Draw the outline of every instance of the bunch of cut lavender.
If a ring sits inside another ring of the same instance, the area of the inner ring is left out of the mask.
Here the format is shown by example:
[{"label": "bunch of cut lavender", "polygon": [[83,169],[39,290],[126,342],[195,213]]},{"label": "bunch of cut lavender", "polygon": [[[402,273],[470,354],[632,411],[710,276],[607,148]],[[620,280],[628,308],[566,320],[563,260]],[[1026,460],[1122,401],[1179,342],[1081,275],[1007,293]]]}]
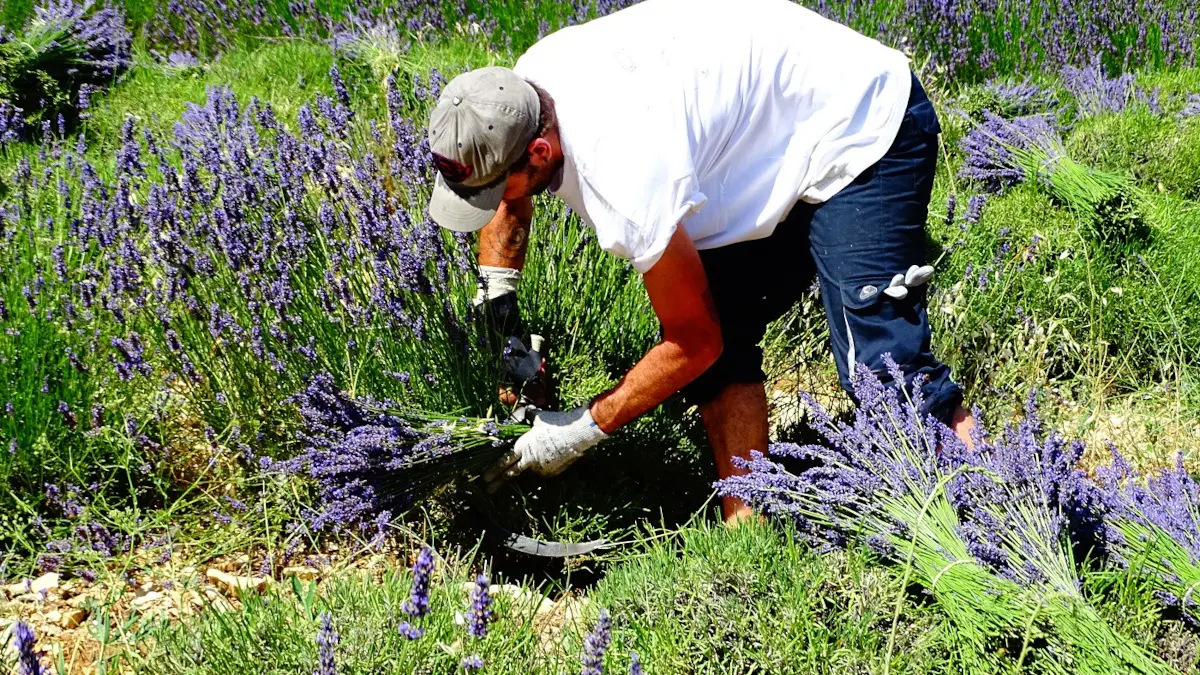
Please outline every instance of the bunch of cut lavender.
[{"label": "bunch of cut lavender", "polygon": [[1118,252],[1142,245],[1151,235],[1149,224],[1143,214],[1142,193],[1133,181],[1124,176],[1086,166],[1074,160],[1059,149],[1036,146],[1017,147],[1012,145],[1009,151],[1014,162],[1028,179],[1033,179],[1057,201],[1075,213],[1086,234],[1104,250]]},{"label": "bunch of cut lavender", "polygon": [[[826,445],[775,444],[769,450],[777,458],[801,458],[818,464],[795,475],[782,465],[755,451],[750,462],[739,462],[750,473],[716,482],[720,495],[739,497],[760,511],[793,520],[802,536],[820,547],[841,546],[856,540],[906,567],[906,572],[931,591],[948,617],[956,623],[985,668],[999,667],[984,645],[993,637],[1018,635],[1038,607],[1012,582],[993,573],[975,560],[961,536],[961,524],[946,487],[953,474],[944,474],[935,449],[953,436],[948,429],[920,413],[919,381],[911,384],[917,393],[902,400],[897,388],[885,386],[865,365],[858,364],[853,384],[858,403],[852,423],[835,422],[820,404],[806,396]],[[910,379],[888,358],[888,369],[893,382],[906,382]]]},{"label": "bunch of cut lavender", "polygon": [[1101,62],[1099,54],[1094,54],[1086,66],[1081,68],[1069,65],[1062,67],[1060,74],[1065,88],[1074,96],[1078,112],[1082,115],[1095,115],[1107,112],[1118,113],[1125,109],[1134,97],[1134,76],[1126,72],[1114,78],[1109,78]]},{"label": "bunch of cut lavender", "polygon": [[79,96],[82,90],[107,86],[121,72],[131,65],[131,35],[125,26],[124,15],[114,7],[94,7],[90,0],[79,3],[69,0],[49,0],[45,5],[37,7],[33,18],[18,39],[0,41],[0,99],[24,111],[26,123],[35,128],[40,121],[54,121],[60,114],[67,122],[74,121],[87,101]]},{"label": "bunch of cut lavender", "polygon": [[299,436],[307,448],[295,459],[268,465],[273,469],[286,472],[302,471],[315,480],[320,488],[321,506],[311,525],[314,529],[384,527],[393,513],[408,506],[456,477],[481,471],[506,450],[506,440],[515,438],[529,428],[523,425],[498,425],[492,420],[468,419],[397,407],[389,401],[353,398],[336,387],[330,374],[318,374],[293,400],[298,406],[305,424]]},{"label": "bunch of cut lavender", "polygon": [[[934,418],[922,417],[920,392],[903,398],[896,388],[886,388],[864,365],[859,365],[853,385],[858,404],[852,424],[835,423],[815,401],[808,400],[829,446],[772,445],[771,454],[819,461],[819,465],[795,475],[757,452],[745,465],[751,473],[717,482],[719,494],[740,497],[762,511],[794,518],[801,533],[826,545],[856,539],[905,567],[906,572],[931,591],[944,612],[958,625],[988,669],[997,667],[985,646],[989,638],[1028,636],[1036,629],[1057,650],[1087,667],[1079,672],[1164,672],[1159,663],[1110,629],[1077,594],[1068,546],[1051,538],[1063,522],[1053,514],[1083,502],[1081,478],[1073,469],[1074,448],[1066,450],[1056,438],[1041,446],[1033,441],[1041,426],[1035,420],[996,445],[997,457],[968,462],[966,446]],[[903,372],[888,358],[888,371],[892,382],[906,382]],[[999,469],[1007,470],[1017,485],[1008,486]],[[1029,460],[1033,449],[1038,462],[1017,466],[1009,463]],[[1071,602],[1059,601],[1065,590],[1075,592]],[[1031,623],[1031,617],[1046,617],[1042,624]],[[984,534],[999,541],[990,546]]]},{"label": "bunch of cut lavender", "polygon": [[1074,558],[1074,549],[1091,543],[1101,527],[1096,516],[1104,502],[1098,487],[1076,466],[1085,446],[1079,442],[1068,443],[1059,433],[1046,430],[1038,414],[1035,395],[1031,393],[1026,403],[1025,416],[1017,425],[1008,425],[997,441],[979,439],[972,450],[950,438],[942,450],[948,467],[970,467],[970,471],[957,472],[949,483],[949,493],[963,520],[961,533],[975,559],[1033,594],[1042,612],[1071,651],[1081,672],[1170,672],[1164,665],[1127,638],[1114,631],[1082,594]]},{"label": "bunch of cut lavender", "polygon": [[1104,515],[1105,536],[1108,555],[1121,566],[1135,569],[1151,583],[1164,601],[1179,608],[1194,620],[1200,621],[1200,602],[1196,597],[1200,589],[1200,485],[1183,466],[1182,455],[1177,456],[1175,467],[1150,477],[1140,476],[1114,446],[1110,446],[1113,456],[1113,464],[1097,472],[1104,489],[1107,509]]},{"label": "bunch of cut lavender", "polygon": [[1048,114],[1027,115],[1010,120],[985,109],[982,114],[984,120],[975,126],[961,141],[961,147],[964,157],[963,165],[958,172],[959,177],[979,182],[988,191],[997,192],[1021,182],[1027,178],[1026,170],[1018,161],[1015,150],[1036,149],[1052,159],[1060,156],[1063,152],[1054,117]]},{"label": "bunch of cut lavender", "polygon": [[985,84],[984,91],[997,112],[1005,118],[1010,118],[1050,112],[1058,107],[1058,100],[1053,90],[1034,83],[1031,76],[1027,76],[1020,82],[1009,79],[994,79]]}]

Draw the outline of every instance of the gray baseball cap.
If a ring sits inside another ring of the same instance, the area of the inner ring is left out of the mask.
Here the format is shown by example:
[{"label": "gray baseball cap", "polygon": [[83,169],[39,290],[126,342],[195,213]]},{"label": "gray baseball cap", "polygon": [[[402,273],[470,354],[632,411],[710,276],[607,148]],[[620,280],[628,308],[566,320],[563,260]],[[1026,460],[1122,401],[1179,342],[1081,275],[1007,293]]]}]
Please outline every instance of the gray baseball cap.
[{"label": "gray baseball cap", "polygon": [[537,131],[540,112],[540,103],[536,92],[530,84],[511,70],[503,67],[488,67],[463,73],[450,81],[444,89],[430,118],[429,141],[437,174],[429,208],[430,217],[441,226],[458,232],[471,232],[480,229],[490,221],[502,201],[509,169],[522,155]]}]

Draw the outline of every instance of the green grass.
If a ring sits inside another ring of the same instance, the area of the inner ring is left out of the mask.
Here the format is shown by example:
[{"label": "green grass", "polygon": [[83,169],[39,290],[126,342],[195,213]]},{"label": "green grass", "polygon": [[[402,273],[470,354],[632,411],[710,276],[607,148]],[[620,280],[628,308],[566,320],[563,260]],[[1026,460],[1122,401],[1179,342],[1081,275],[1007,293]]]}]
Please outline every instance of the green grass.
[{"label": "green grass", "polygon": [[[434,592],[426,637],[411,643],[395,634],[410,582],[404,571],[388,571],[378,580],[350,574],[326,583],[314,597],[303,584],[298,594],[284,583],[261,598],[248,598],[242,611],[209,611],[177,626],[158,626],[141,633],[142,642],[125,649],[123,659],[142,673],[201,674],[244,673],[247,654],[255,654],[257,670],[269,675],[315,670],[317,621],[321,611],[332,611],[341,640],[338,650],[338,673],[449,672],[466,653],[480,653],[490,673],[555,673],[576,671],[583,638],[602,607],[614,617],[613,642],[606,657],[606,672],[624,672],[634,652],[651,673],[885,673],[880,654],[892,622],[891,608],[897,594],[905,593],[896,575],[861,552],[821,556],[805,549],[775,527],[750,525],[732,530],[702,525],[652,543],[607,575],[589,594],[583,614],[539,642],[532,606],[499,601],[489,637],[477,642],[466,637],[464,627],[454,624],[454,613],[464,609],[467,595],[459,586],[471,577],[469,558],[444,568]],[[898,654],[890,672],[931,673],[953,670],[954,636],[939,615],[918,603],[908,605],[897,630]]]}]

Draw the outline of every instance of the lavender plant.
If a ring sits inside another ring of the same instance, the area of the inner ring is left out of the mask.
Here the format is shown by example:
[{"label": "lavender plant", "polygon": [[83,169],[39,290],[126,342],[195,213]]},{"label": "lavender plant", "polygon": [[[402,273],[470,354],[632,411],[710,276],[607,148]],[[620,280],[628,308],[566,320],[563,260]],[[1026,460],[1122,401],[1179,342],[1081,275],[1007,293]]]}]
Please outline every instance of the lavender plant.
[{"label": "lavender plant", "polygon": [[1001,116],[1010,119],[1016,117],[1051,113],[1058,108],[1059,103],[1053,89],[1034,83],[1031,76],[1026,76],[1023,80],[1017,81],[1010,79],[993,79],[985,85],[984,90],[988,101]]},{"label": "lavender plant", "polygon": [[1065,87],[1074,97],[1078,113],[1085,116],[1100,114],[1106,112],[1121,112],[1134,99],[1134,76],[1130,73],[1124,73],[1114,78],[1108,78],[1099,56],[1094,54],[1087,66],[1081,68],[1070,65],[1063,66],[1060,74]]},{"label": "lavender plant", "polygon": [[106,86],[131,64],[131,35],[125,27],[123,12],[113,7],[95,7],[91,0],[77,3],[72,0],[49,0],[46,4],[35,7],[33,18],[19,36],[12,39],[0,39],[0,101],[8,106],[8,114],[0,113],[0,136],[5,134],[4,127],[14,127],[15,110],[22,113],[24,127],[39,130],[43,121],[60,124],[73,122],[86,106],[87,91]]}]

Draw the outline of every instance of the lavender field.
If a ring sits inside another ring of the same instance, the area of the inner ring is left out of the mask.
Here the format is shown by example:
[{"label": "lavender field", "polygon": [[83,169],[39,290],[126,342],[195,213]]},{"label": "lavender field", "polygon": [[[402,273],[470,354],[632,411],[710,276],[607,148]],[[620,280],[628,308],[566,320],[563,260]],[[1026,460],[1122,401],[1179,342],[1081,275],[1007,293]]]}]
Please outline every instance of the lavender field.
[{"label": "lavender field", "polygon": [[[764,339],[775,444],[748,462],[749,474],[719,483],[696,411],[675,398],[619,433],[600,450],[555,479],[522,478],[489,498],[476,476],[522,432],[496,394],[502,354],[471,302],[478,281],[473,238],[439,229],[424,213],[433,177],[424,124],[445,82],[466,68],[509,64],[542,35],[631,5],[601,0],[512,1],[300,0],[293,2],[7,0],[0,14],[0,478],[0,661],[15,673],[754,673],[1189,673],[1200,664],[1200,252],[1200,5],[1182,0],[848,0],[801,4],[907,52],[940,114],[943,145],[929,221],[934,348],[961,381],[985,428],[969,448],[863,371],[853,400],[840,390],[815,289]],[[610,387],[657,341],[659,327],[635,270],[601,250],[575,214],[550,198],[539,202],[520,294],[524,322],[546,340],[557,410],[579,405]],[[564,559],[522,555],[500,544],[497,527],[546,541],[608,544]],[[719,526],[717,496],[739,495],[767,517],[733,529]]]}]

